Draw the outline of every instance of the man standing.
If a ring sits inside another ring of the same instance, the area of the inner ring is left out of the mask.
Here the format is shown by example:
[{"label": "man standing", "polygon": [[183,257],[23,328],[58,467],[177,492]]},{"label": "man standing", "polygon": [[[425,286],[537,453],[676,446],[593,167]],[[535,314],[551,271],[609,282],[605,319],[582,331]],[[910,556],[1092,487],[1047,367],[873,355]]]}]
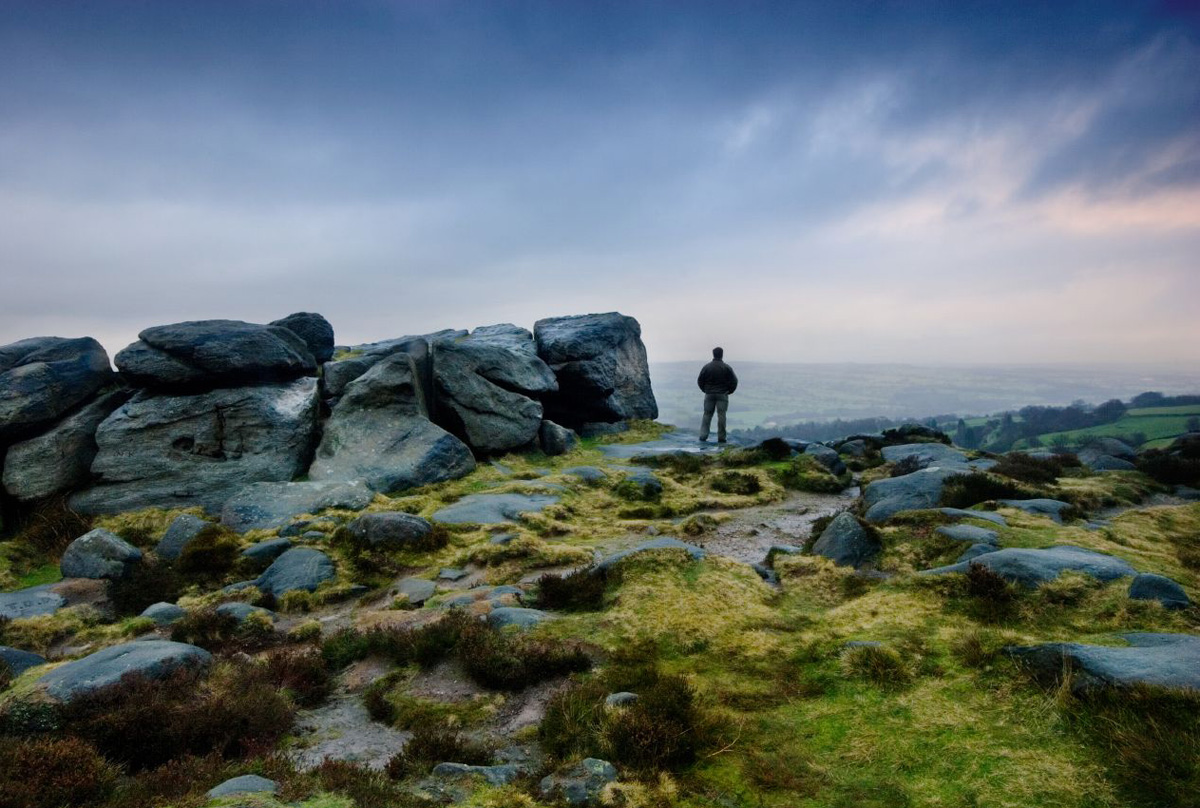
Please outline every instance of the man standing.
[{"label": "man standing", "polygon": [[726,443],[726,416],[728,405],[728,398],[737,388],[738,380],[732,368],[723,361],[723,348],[717,347],[712,350],[713,360],[702,368],[698,378],[698,385],[705,395],[703,416],[699,438],[700,442],[707,442],[714,410],[718,417],[718,443]]}]

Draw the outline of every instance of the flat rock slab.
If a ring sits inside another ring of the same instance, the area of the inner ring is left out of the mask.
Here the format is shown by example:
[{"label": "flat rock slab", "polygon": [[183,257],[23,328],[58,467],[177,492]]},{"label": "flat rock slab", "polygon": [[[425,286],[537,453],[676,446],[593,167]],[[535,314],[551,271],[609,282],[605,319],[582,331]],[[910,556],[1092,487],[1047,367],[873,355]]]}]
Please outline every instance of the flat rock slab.
[{"label": "flat rock slab", "polygon": [[432,581],[424,579],[410,577],[401,580],[396,587],[398,594],[405,596],[410,604],[419,605],[432,598],[436,591],[436,584]]},{"label": "flat rock slab", "polygon": [[254,583],[262,591],[269,592],[277,597],[289,591],[301,590],[312,592],[324,581],[333,579],[337,573],[330,558],[322,552],[311,548],[297,547],[289,550],[280,555]]},{"label": "flat rock slab", "polygon": [[441,602],[440,608],[467,608],[479,603],[485,603],[491,608],[500,608],[517,603],[524,597],[524,590],[516,586],[507,585],[490,587],[477,587],[460,594],[451,597]]},{"label": "flat rock slab", "polygon": [[1008,654],[1025,665],[1039,678],[1052,681],[1061,676],[1064,666],[1070,666],[1076,673],[1072,688],[1078,692],[1109,686],[1153,685],[1171,688],[1200,689],[1200,637],[1180,634],[1132,633],[1119,635],[1130,643],[1128,647],[1110,647],[1071,643],[1056,643],[1034,646],[1006,648]]},{"label": "flat rock slab", "polygon": [[1007,526],[1007,521],[1002,515],[992,512],[944,507],[939,509],[940,513],[951,518],[958,519],[978,519],[990,522],[998,526]]},{"label": "flat rock slab", "polygon": [[526,772],[525,768],[513,763],[485,766],[471,765],[452,762],[444,762],[436,765],[432,771],[432,776],[440,778],[456,779],[462,777],[480,777],[489,784],[495,786],[504,786]]},{"label": "flat rock slab", "polygon": [[627,558],[639,553],[657,550],[670,549],[677,549],[686,551],[695,561],[705,558],[706,552],[703,548],[671,538],[660,538],[641,543],[634,547],[612,554],[601,561],[595,566],[596,571],[606,570]]},{"label": "flat rock slab", "polygon": [[968,542],[972,544],[998,544],[998,534],[994,531],[971,525],[939,526],[935,532],[941,535],[956,541]]},{"label": "flat rock slab", "polygon": [[914,457],[922,468],[931,467],[956,467],[962,469],[971,468],[970,461],[965,453],[951,446],[940,443],[915,443],[882,447],[881,452],[886,462],[895,463]]},{"label": "flat rock slab", "polygon": [[284,526],[300,514],[315,514],[327,508],[334,508],[358,511],[368,506],[374,498],[374,492],[362,482],[327,481],[323,482],[304,481],[300,482],[272,482],[254,483],[240,490],[224,504],[221,513],[222,524],[241,533],[255,529],[269,529]]},{"label": "flat rock slab", "polygon": [[0,617],[14,619],[54,614],[57,610],[66,605],[66,599],[49,589],[54,584],[45,584],[12,592],[0,593]]},{"label": "flat rock slab", "polygon": [[608,444],[597,447],[606,457],[620,460],[643,461],[663,456],[682,455],[718,455],[729,447],[742,445],[736,438],[725,444],[720,444],[713,440],[705,442],[699,441],[697,433],[682,430],[678,430],[653,441],[627,444]]},{"label": "flat rock slab", "polygon": [[929,570],[922,573],[932,575],[954,573],[967,573],[970,562],[979,564],[1011,581],[1031,588],[1056,579],[1062,572],[1070,570],[1089,575],[1101,581],[1108,581],[1123,577],[1132,577],[1137,574],[1136,570],[1123,560],[1116,557],[1069,545],[1060,545],[1045,549],[1007,548],[983,555],[972,560]]},{"label": "flat rock slab", "polygon": [[0,660],[8,666],[9,671],[13,677],[19,676],[29,669],[45,663],[45,658],[37,654],[8,646],[0,646]]},{"label": "flat rock slab", "polygon": [[326,760],[349,761],[365,765],[375,770],[381,770],[392,757],[403,749],[412,733],[394,730],[371,719],[360,697],[352,694],[334,698],[317,709],[301,712],[297,719],[295,733],[306,745],[290,754],[292,761],[300,770],[312,770]]},{"label": "flat rock slab", "polygon": [[142,612],[140,616],[149,618],[159,625],[168,625],[182,619],[186,614],[186,610],[176,604],[165,602],[159,602],[149,606]]},{"label": "flat rock slab", "polygon": [[267,566],[285,552],[292,548],[293,544],[289,538],[276,538],[258,542],[243,550],[241,555],[262,566]]},{"label": "flat rock slab", "polygon": [[1040,498],[1021,500],[1006,499],[998,501],[1000,505],[1016,508],[1030,514],[1046,516],[1061,524],[1063,520],[1061,514],[1072,506],[1068,503],[1052,499]]},{"label": "flat rock slab", "polygon": [[216,607],[215,611],[220,614],[235,618],[239,623],[244,621],[252,615],[259,614],[263,615],[273,622],[275,618],[275,614],[267,609],[242,602],[234,602],[224,603]]},{"label": "flat rock slab", "polygon": [[594,466],[577,466],[564,469],[563,473],[577,478],[587,483],[592,484],[603,482],[607,477],[607,473],[598,467]]},{"label": "flat rock slab", "polygon": [[278,786],[275,781],[256,775],[242,775],[225,781],[209,790],[206,795],[210,800],[240,794],[254,794],[258,793],[273,794],[277,793]]},{"label": "flat rock slab", "polygon": [[974,544],[962,553],[957,560],[956,563],[968,562],[982,555],[990,553],[997,552],[999,548],[992,544],[984,544]]},{"label": "flat rock slab", "polygon": [[435,522],[450,524],[490,524],[517,521],[523,513],[537,512],[559,502],[559,497],[548,495],[508,493],[510,494],[474,494],[466,496],[449,506],[434,513],[431,519]]},{"label": "flat rock slab", "polygon": [[864,502],[867,508],[864,518],[869,522],[883,522],[901,511],[925,509],[937,506],[946,479],[956,474],[964,473],[962,468],[929,467],[903,476],[878,480],[870,483],[863,492]]},{"label": "flat rock slab", "polygon": [[503,606],[494,609],[487,615],[487,619],[490,624],[498,628],[513,626],[523,629],[531,628],[546,620],[551,619],[552,615],[540,610],[528,608]]},{"label": "flat rock slab", "polygon": [[78,697],[117,683],[127,674],[134,673],[153,679],[161,679],[180,669],[201,670],[211,664],[212,656],[206,651],[193,645],[161,640],[148,640],[124,643],[104,649],[88,656],[65,664],[43,675],[38,683],[53,699],[67,703]]}]

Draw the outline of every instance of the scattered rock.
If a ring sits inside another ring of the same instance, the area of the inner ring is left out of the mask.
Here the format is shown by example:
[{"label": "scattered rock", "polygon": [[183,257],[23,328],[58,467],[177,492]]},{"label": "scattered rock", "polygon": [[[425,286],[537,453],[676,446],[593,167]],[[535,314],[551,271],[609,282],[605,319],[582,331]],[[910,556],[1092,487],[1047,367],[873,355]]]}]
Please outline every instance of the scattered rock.
[{"label": "scattered rock", "polygon": [[52,614],[67,604],[61,595],[50,591],[51,584],[44,584],[16,591],[0,593],[0,618],[15,619]]},{"label": "scattered rock", "polygon": [[601,793],[606,785],[617,780],[618,775],[614,766],[606,761],[593,758],[586,758],[579,763],[559,773],[546,776],[540,783],[541,792],[545,797],[562,799],[570,806],[598,805]]},{"label": "scattered rock", "polygon": [[677,549],[685,551],[695,560],[700,560],[705,557],[706,551],[700,547],[671,538],[659,538],[640,543],[634,547],[610,555],[596,564],[594,571],[599,572],[605,570],[633,555],[644,552],[667,549]]},{"label": "scattered rock", "polygon": [[1007,526],[1007,521],[1002,515],[993,512],[944,507],[937,510],[942,514],[957,519],[963,519],[967,518],[984,520],[1000,526]]},{"label": "scattered rock", "polygon": [[1056,522],[1062,524],[1062,513],[1072,507],[1069,503],[1051,499],[1041,498],[1021,500],[1006,499],[998,501],[1000,505],[1016,508],[1031,514],[1048,516]]},{"label": "scattered rock", "polygon": [[839,476],[845,473],[847,469],[837,452],[832,448],[819,444],[814,443],[808,445],[803,453],[814,458],[833,474]]},{"label": "scattered rock", "polygon": [[1111,471],[1129,471],[1136,470],[1135,464],[1127,460],[1110,455],[1100,453],[1090,450],[1085,450],[1078,453],[1079,460],[1087,467],[1094,472]]},{"label": "scattered rock", "polygon": [[288,550],[279,556],[254,583],[257,588],[278,597],[289,591],[301,590],[312,592],[324,581],[333,579],[336,575],[334,564],[323,552],[311,548],[297,547]]},{"label": "scattered rock", "polygon": [[606,480],[608,475],[600,468],[593,466],[577,466],[564,469],[562,473],[577,477],[589,484],[598,484]]},{"label": "scattered rock", "polygon": [[71,542],[62,556],[60,566],[63,578],[99,578],[116,579],[125,577],[142,558],[142,552],[104,528],[96,528]]},{"label": "scattered rock", "polygon": [[374,498],[374,492],[360,481],[328,481],[322,482],[304,481],[300,482],[266,482],[254,483],[243,488],[226,501],[221,511],[222,524],[238,532],[281,527],[300,514],[315,514],[324,509],[333,508],[357,511],[367,507]]},{"label": "scattered rock", "polygon": [[305,378],[281,385],[265,385],[236,389],[220,389],[197,395],[150,395],[142,392],[120,407],[100,425],[95,436],[99,449],[91,469],[98,478],[97,485],[72,497],[71,506],[84,513],[114,513],[148,507],[174,508],[198,505],[217,513],[229,498],[250,483],[289,480],[303,472],[314,440],[318,405],[316,379]]},{"label": "scattered rock", "polygon": [[174,561],[178,559],[184,549],[203,532],[213,527],[212,523],[190,514],[182,514],[173,520],[165,532],[163,537],[156,546],[155,552],[158,557],[170,561]]},{"label": "scattered rock", "polygon": [[627,706],[636,702],[640,696],[636,693],[623,691],[610,694],[606,698],[605,702],[607,707],[620,707]]},{"label": "scattered rock", "polygon": [[271,326],[281,326],[293,332],[302,339],[317,363],[327,363],[333,356],[335,345],[333,326],[321,315],[316,313],[298,312],[270,323]]},{"label": "scattered rock", "polygon": [[231,320],[206,320],[185,322],[148,328],[139,333],[139,340],[117,353],[115,363],[124,377],[137,386],[182,391],[193,391],[292,381],[298,377],[316,375],[316,362],[305,341],[292,330],[276,325],[263,325]]},{"label": "scattered rock", "polygon": [[578,438],[574,431],[548,420],[543,420],[539,432],[539,442],[543,452],[550,457],[565,454],[573,449],[578,444]]},{"label": "scattered rock", "polygon": [[535,323],[534,332],[538,355],[547,363],[557,378],[559,390],[546,396],[546,416],[557,423],[573,427],[589,422],[612,422],[633,419],[653,419],[658,417],[658,408],[652,391],[645,349],[640,337],[640,326],[635,319],[615,312],[543,319]]},{"label": "scattered rock", "polygon": [[956,474],[963,473],[961,469],[939,467],[923,469],[903,476],[877,480],[867,485],[863,493],[864,502],[867,508],[864,519],[869,522],[883,522],[902,511],[930,508],[938,505],[945,479]]},{"label": "scattered rock", "polygon": [[275,781],[256,775],[242,775],[225,781],[208,791],[205,795],[210,799],[216,799],[241,794],[254,794],[258,793],[273,794],[277,793],[278,787]]},{"label": "scattered rock", "polygon": [[14,678],[21,675],[29,669],[45,663],[45,658],[35,653],[6,646],[0,646],[0,661],[7,665],[10,673]]},{"label": "scattered rock", "polygon": [[967,562],[980,556],[989,553],[996,552],[999,548],[993,544],[984,544],[974,544],[962,553],[958,558],[956,563],[960,563]]},{"label": "scattered rock", "polygon": [[439,573],[438,577],[443,580],[456,581],[460,580],[468,576],[469,574],[466,570],[455,568],[442,568]]},{"label": "scattered rock", "polygon": [[67,703],[80,696],[117,683],[127,674],[137,674],[150,679],[162,679],[180,669],[203,670],[211,663],[212,657],[207,651],[191,645],[163,640],[141,640],[112,646],[80,659],[69,662],[46,673],[37,683],[48,695],[61,702]]},{"label": "scattered rock", "polygon": [[985,544],[994,545],[998,543],[998,534],[994,531],[971,525],[961,525],[942,526],[938,527],[935,532],[953,540],[967,542],[974,544]]},{"label": "scattered rock", "polygon": [[1072,689],[1078,693],[1111,686],[1124,687],[1142,684],[1173,688],[1200,689],[1200,637],[1178,634],[1131,633],[1118,635],[1129,642],[1129,647],[1112,647],[1070,643],[1055,643],[1033,646],[1007,648],[1005,652],[1026,666],[1037,678],[1047,682],[1058,682],[1066,666],[1073,670]]},{"label": "scattered rock", "polygon": [[516,522],[523,513],[537,512],[558,503],[560,497],[548,495],[507,493],[509,494],[474,494],[466,496],[454,503],[434,513],[432,517],[433,522],[451,524],[490,524],[506,522]]},{"label": "scattered rock", "polygon": [[97,452],[95,437],[98,426],[118,407],[128,399],[129,393],[123,390],[114,390],[101,395],[78,411],[62,420],[45,433],[13,445],[9,448],[3,464],[3,485],[8,494],[24,501],[41,499],[78,488],[90,481],[91,465]]},{"label": "scattered rock", "polygon": [[551,618],[550,614],[540,610],[529,608],[502,606],[491,610],[487,616],[489,623],[498,628],[504,628],[510,626],[515,626],[521,629],[528,629]]},{"label": "scattered rock", "polygon": [[1155,600],[1161,603],[1166,609],[1183,609],[1190,606],[1190,601],[1184,589],[1176,582],[1171,579],[1161,575],[1150,573],[1141,573],[1133,579],[1128,594],[1131,599],[1146,600]]},{"label": "scattered rock", "polygon": [[158,602],[148,607],[142,612],[140,616],[149,618],[159,625],[169,625],[186,616],[186,610],[176,604],[164,602]]},{"label": "scattered rock", "polygon": [[838,453],[848,455],[852,457],[861,458],[866,456],[868,449],[866,442],[861,439],[849,440],[837,445],[836,449]]},{"label": "scattered rock", "polygon": [[492,609],[508,606],[518,602],[523,598],[525,593],[521,588],[510,585],[503,585],[491,587],[477,587],[455,596],[448,598],[440,604],[441,608],[466,608],[478,603],[485,603]]},{"label": "scattered rock", "polygon": [[242,602],[234,601],[221,604],[217,606],[215,611],[220,614],[235,618],[240,623],[253,614],[260,614],[265,616],[273,622],[275,619],[275,614],[270,610]]},{"label": "scattered rock", "polygon": [[434,596],[437,587],[433,581],[411,577],[401,579],[397,586],[397,593],[406,597],[408,603],[417,606],[421,605]]},{"label": "scattered rock", "polygon": [[506,545],[518,537],[516,533],[500,533],[491,537],[489,541],[490,544],[499,545]]},{"label": "scattered rock", "polygon": [[922,574],[967,573],[969,563],[977,563],[1013,582],[1029,587],[1035,587],[1055,579],[1064,571],[1070,570],[1089,575],[1101,581],[1108,581],[1138,574],[1129,564],[1116,557],[1069,545],[1060,545],[1045,549],[1007,548],[975,558],[970,562],[962,562],[926,571]]},{"label": "scattered rock", "polygon": [[1108,437],[1094,437],[1089,439],[1086,447],[1078,455],[1082,461],[1084,453],[1089,452],[1105,455],[1129,461],[1136,460],[1137,454],[1135,449],[1119,439]]},{"label": "scattered rock", "polygon": [[661,494],[663,490],[663,482],[649,469],[636,467],[629,470],[622,481],[618,486],[618,492],[623,498],[640,501],[647,501],[656,500]]},{"label": "scattered rock", "polygon": [[241,555],[262,567],[266,567],[294,545],[288,538],[276,538],[258,542],[243,550]]},{"label": "scattered rock", "polygon": [[348,524],[347,528],[352,536],[373,546],[398,547],[418,545],[432,533],[432,525],[424,518],[411,514],[399,512],[379,512],[363,514]]},{"label": "scattered rock", "polygon": [[525,772],[524,768],[516,764],[511,763],[488,766],[471,765],[451,762],[444,762],[436,765],[431,773],[434,777],[447,778],[472,777],[480,777],[489,784],[495,786],[501,786],[510,783]]},{"label": "scattered rock", "polygon": [[66,339],[57,337],[38,337],[23,340],[0,347],[0,444],[31,437],[38,430],[58,420],[115,380],[107,355],[100,343],[91,338]]},{"label": "scattered rock", "polygon": [[874,560],[882,551],[882,546],[879,540],[874,534],[867,531],[850,512],[842,512],[831,521],[814,544],[812,550],[813,554],[832,559],[838,566],[847,566],[860,567]]}]

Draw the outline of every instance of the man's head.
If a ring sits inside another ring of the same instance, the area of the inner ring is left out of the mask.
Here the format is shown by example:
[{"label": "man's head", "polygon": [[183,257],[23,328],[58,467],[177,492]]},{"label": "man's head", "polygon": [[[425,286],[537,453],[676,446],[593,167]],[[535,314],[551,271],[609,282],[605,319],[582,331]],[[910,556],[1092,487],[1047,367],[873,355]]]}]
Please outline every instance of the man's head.
[{"label": "man's head", "polygon": [[713,358],[719,360],[723,358],[723,348],[719,347],[714,347],[712,351]]}]

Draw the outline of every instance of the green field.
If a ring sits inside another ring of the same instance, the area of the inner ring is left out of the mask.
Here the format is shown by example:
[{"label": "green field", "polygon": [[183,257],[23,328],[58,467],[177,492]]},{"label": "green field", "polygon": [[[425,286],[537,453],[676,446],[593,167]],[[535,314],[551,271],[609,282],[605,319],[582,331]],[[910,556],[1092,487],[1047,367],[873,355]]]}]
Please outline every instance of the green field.
[{"label": "green field", "polygon": [[[1169,444],[1175,438],[1187,432],[1189,419],[1200,417],[1200,405],[1185,405],[1172,407],[1132,409],[1113,423],[1075,430],[1043,434],[1039,436],[1044,446],[1052,445],[1060,436],[1065,438],[1073,445],[1079,445],[1091,437],[1118,437],[1141,433],[1145,435],[1145,440],[1139,446],[1147,448],[1161,448]],[[1014,448],[1027,448],[1027,441],[1019,441]]]}]

